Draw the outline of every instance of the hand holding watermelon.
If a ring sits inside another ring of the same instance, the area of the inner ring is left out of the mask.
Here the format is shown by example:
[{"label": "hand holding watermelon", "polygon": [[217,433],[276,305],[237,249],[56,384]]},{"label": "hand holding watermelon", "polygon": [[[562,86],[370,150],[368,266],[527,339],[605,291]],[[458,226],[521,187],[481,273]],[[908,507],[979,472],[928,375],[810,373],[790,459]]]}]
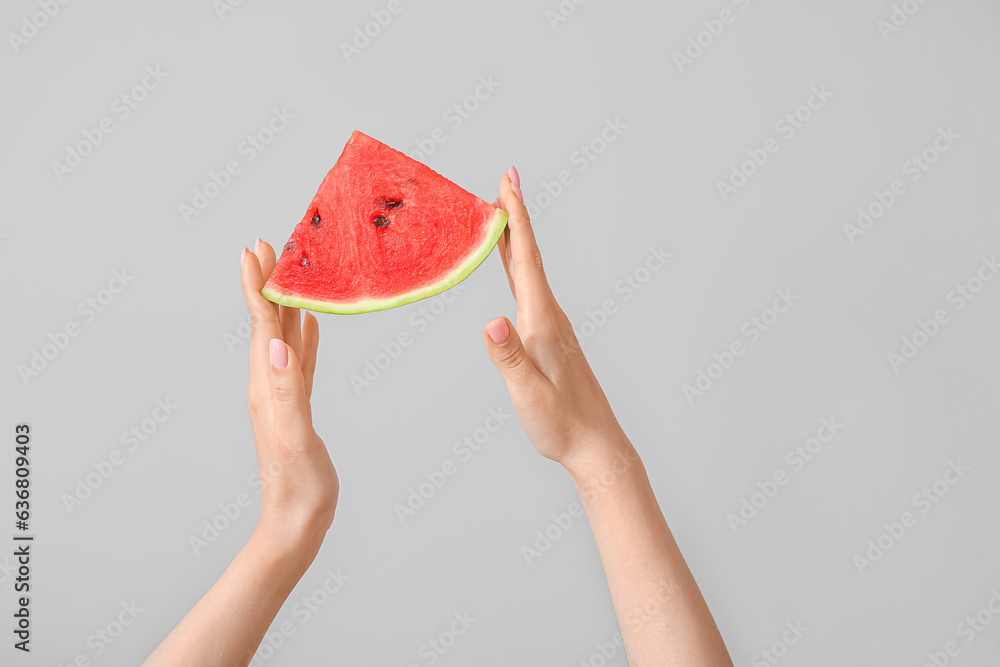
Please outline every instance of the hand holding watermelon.
[{"label": "hand holding watermelon", "polygon": [[575,460],[593,457],[592,449],[609,439],[623,439],[624,435],[604,394],[580,347],[570,321],[557,302],[549,286],[521,192],[518,173],[513,166],[501,179],[498,203],[509,215],[508,226],[497,245],[512,293],[517,302],[517,330],[504,318],[494,319],[486,325],[484,335],[487,351],[506,382],[515,409],[523,426],[536,448],[544,456],[569,467]]},{"label": "hand holding watermelon", "polygon": [[498,204],[509,213],[509,224],[498,245],[513,296],[517,299],[517,330],[505,317],[489,321],[483,333],[489,356],[502,375],[523,428],[540,454],[564,465],[578,491],[601,557],[630,664],[643,665],[732,665],[725,643],[661,512],[640,457],[627,438],[582,351],[570,322],[551,292],[521,192],[518,173],[513,166],[501,179]]},{"label": "hand holding watermelon", "polygon": [[269,244],[258,239],[253,253],[244,249],[242,264],[242,285],[251,321],[251,378],[248,401],[261,481],[262,505],[258,532],[289,537],[319,543],[332,522],[339,491],[339,481],[325,445],[313,428],[310,402],[319,338],[317,318],[308,312],[302,319],[299,309],[273,304],[260,295],[260,291],[275,265],[275,253]]},{"label": "hand holding watermelon", "polygon": [[319,334],[317,319],[307,312],[303,322],[298,309],[272,304],[259,294],[276,262],[272,246],[258,239],[254,252],[243,249],[241,259],[241,280],[251,322],[251,376],[248,401],[258,463],[262,497],[260,516],[253,534],[219,580],[151,654],[142,665],[247,665],[285,599],[312,563],[333,520],[339,493],[339,479],[323,442],[312,427],[310,400]]}]

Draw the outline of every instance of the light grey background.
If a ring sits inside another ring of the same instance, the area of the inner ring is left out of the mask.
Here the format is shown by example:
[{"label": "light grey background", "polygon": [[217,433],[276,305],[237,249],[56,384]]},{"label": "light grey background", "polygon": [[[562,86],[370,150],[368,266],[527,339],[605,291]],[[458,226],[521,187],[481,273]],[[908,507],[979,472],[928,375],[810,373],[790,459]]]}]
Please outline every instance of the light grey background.
[{"label": "light grey background", "polygon": [[[340,47],[389,3],[245,2],[222,14],[211,2],[69,2],[17,50],[10,41],[40,9],[36,1],[10,0],[1,7],[0,274],[7,303],[2,330],[0,497],[13,534],[13,424],[27,420],[34,427],[34,651],[28,656],[0,647],[2,664],[65,665],[82,653],[96,665],[137,664],[219,576],[251,531],[259,505],[250,479],[256,469],[244,394],[249,374],[236,255],[257,236],[282,244],[354,128],[412,154],[439,127],[447,136],[426,163],[491,202],[501,173],[514,162],[532,202],[566,169],[574,179],[534,222],[554,291],[579,330],[608,298],[617,308],[583,345],[626,430],[647,463],[655,490],[738,665],[750,665],[796,621],[808,629],[780,665],[921,665],[952,640],[962,649],[950,665],[993,665],[1000,655],[1000,618],[966,641],[956,626],[985,606],[1000,582],[997,528],[999,281],[988,282],[960,311],[947,295],[1000,249],[997,214],[1000,89],[1000,6],[987,0],[929,1],[887,38],[878,25],[893,14],[893,2],[583,2],[564,22],[549,23],[559,3],[401,0],[402,11],[349,63]],[[430,665],[420,648],[465,610],[478,620],[435,665],[601,665],[597,644],[610,640],[617,623],[588,526],[579,519],[530,565],[521,551],[576,499],[564,473],[536,454],[513,419],[465,463],[452,444],[483,426],[489,408],[510,410],[505,388],[482,349],[481,326],[493,316],[515,313],[501,265],[494,254],[424,331],[413,323],[430,301],[360,317],[323,316],[314,415],[343,481],[338,516],[319,557],[279,616],[295,630],[262,665]],[[741,325],[770,305],[780,288],[799,296],[793,307],[692,404],[681,390],[742,335]],[[793,472],[785,453],[814,435],[825,416],[844,428],[735,535],[726,518],[778,471]],[[460,469],[403,525],[393,508],[448,458]],[[883,217],[852,244],[843,229],[896,178],[907,188]],[[781,148],[725,202],[716,184],[772,136]],[[888,356],[942,307],[951,318],[911,362],[894,370]],[[853,560],[908,510],[918,521],[863,575]],[[52,166],[107,116],[116,128],[60,182]],[[242,171],[188,224],[179,210],[231,159]],[[198,556],[188,540],[244,492],[253,502]],[[902,166],[949,126],[961,138],[915,183]],[[359,393],[350,381],[404,330],[415,340]],[[72,513],[63,501],[115,449],[125,461]],[[122,445],[122,433],[152,416],[158,398],[180,406],[135,452]],[[673,57],[727,8],[735,19],[681,72]],[[806,102],[814,85],[834,93],[791,138],[784,138],[774,123]],[[276,107],[295,116],[253,162],[238,150],[242,141],[267,126]],[[71,321],[81,329],[38,375],[24,381],[19,370]],[[912,500],[958,460],[970,470],[924,515]],[[338,569],[350,580],[305,622],[292,609]],[[618,283],[645,263],[652,245],[673,255],[628,301]],[[135,278],[89,322],[77,308],[123,269]],[[124,120],[111,105],[157,66],[167,75]],[[99,657],[93,636],[133,601],[144,611]],[[480,76],[501,83],[457,129],[444,115],[476,90]],[[628,125],[584,171],[575,152],[600,136],[608,118]],[[15,601],[7,558],[0,597],[8,626]],[[625,665],[620,649],[606,664]]]}]

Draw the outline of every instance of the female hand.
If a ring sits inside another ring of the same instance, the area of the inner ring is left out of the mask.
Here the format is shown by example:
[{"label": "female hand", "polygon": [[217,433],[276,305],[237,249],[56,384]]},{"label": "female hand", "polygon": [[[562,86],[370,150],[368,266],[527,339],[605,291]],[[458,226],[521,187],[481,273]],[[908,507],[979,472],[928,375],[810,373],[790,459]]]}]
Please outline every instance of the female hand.
[{"label": "female hand", "polygon": [[732,663],[720,633],[659,508],[642,461],[621,428],[582,351],[570,323],[549,288],[521,192],[518,173],[513,167],[501,178],[499,203],[509,214],[508,227],[498,245],[512,293],[517,301],[517,331],[506,318],[491,319],[483,332],[488,353],[503,377],[522,425],[539,453],[564,465],[579,493],[602,561],[630,664],[687,667],[731,667]]},{"label": "female hand", "polygon": [[508,226],[497,244],[512,293],[517,303],[517,329],[505,318],[492,319],[483,330],[488,355],[502,375],[521,423],[536,449],[543,455],[569,468],[575,460],[587,458],[600,443],[623,437],[621,429],[603,392],[581,349],[570,322],[551,292],[521,192],[518,173],[513,166],[500,180],[497,204],[509,213]]},{"label": "female hand", "polygon": [[313,428],[310,402],[319,338],[318,320],[309,312],[301,319],[299,309],[276,305],[265,299],[260,292],[275,265],[275,252],[268,243],[258,240],[254,252],[242,251],[242,284],[251,322],[251,373],[248,402],[261,481],[262,505],[257,530],[263,537],[319,544],[332,522],[338,499],[339,481],[325,445]]},{"label": "female hand", "polygon": [[272,246],[258,240],[253,254],[244,247],[241,257],[241,282],[251,321],[251,373],[248,402],[261,483],[262,503],[259,521],[252,535],[217,582],[142,664],[146,667],[165,665],[198,665],[204,667],[229,667],[248,664],[282,604],[315,558],[334,516],[339,492],[338,477],[325,446],[313,428],[310,399],[319,336],[317,319],[307,312],[303,323],[298,309],[275,306],[259,294],[276,263]]}]

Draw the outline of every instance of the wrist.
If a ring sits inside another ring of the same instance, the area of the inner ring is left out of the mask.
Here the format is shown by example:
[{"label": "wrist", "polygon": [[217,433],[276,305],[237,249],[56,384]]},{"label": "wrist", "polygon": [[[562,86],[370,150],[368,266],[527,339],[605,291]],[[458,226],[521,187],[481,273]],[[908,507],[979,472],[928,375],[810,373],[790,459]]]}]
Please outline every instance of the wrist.
[{"label": "wrist", "polygon": [[307,519],[295,519],[287,515],[279,517],[275,520],[268,520],[263,513],[248,543],[253,550],[291,572],[297,572],[300,577],[313,562],[324,540],[329,524]]},{"label": "wrist", "polygon": [[579,491],[588,490],[613,483],[617,479],[642,464],[638,454],[622,430],[616,425],[615,429],[591,434],[577,443],[560,463],[564,468]]},{"label": "wrist", "polygon": [[254,533],[260,541],[269,544],[279,552],[286,551],[316,554],[334,520],[339,492],[335,471],[333,489],[323,487],[317,490],[308,484],[294,484],[287,480],[280,480],[281,484],[262,484],[262,500],[260,516]]}]

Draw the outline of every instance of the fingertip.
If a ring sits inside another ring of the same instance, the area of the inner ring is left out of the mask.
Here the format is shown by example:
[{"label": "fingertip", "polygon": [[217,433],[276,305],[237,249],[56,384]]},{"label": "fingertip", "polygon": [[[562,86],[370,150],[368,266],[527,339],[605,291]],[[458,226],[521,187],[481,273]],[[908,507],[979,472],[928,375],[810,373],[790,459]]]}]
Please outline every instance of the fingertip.
[{"label": "fingertip", "polygon": [[520,188],[519,176],[512,180],[511,173],[512,169],[516,177],[517,173],[512,166],[509,170],[502,175],[499,186],[499,199],[501,203],[501,207],[510,212],[510,208],[506,201],[508,194],[512,193],[523,206],[523,195]]},{"label": "fingertip", "polygon": [[318,318],[315,313],[307,310],[302,310],[303,318],[302,324],[303,328],[310,328],[318,330],[319,326]]},{"label": "fingertip", "polygon": [[254,253],[257,255],[263,278],[266,281],[269,277],[276,263],[276,256],[272,246],[268,243],[258,238],[255,244],[255,249]]},{"label": "fingertip", "polygon": [[521,219],[528,220],[529,218],[527,211],[520,194],[509,185],[503,197],[503,209],[507,211],[511,219]]},{"label": "fingertip", "polygon": [[520,186],[520,181],[519,174],[515,166],[511,165],[507,173],[509,179],[514,187],[517,188]]},{"label": "fingertip", "polygon": [[269,346],[270,360],[273,367],[278,370],[282,370],[286,368],[288,364],[289,352],[289,347],[281,340],[277,338],[271,338]]},{"label": "fingertip", "polygon": [[302,332],[303,340],[308,343],[318,338],[319,327],[318,323],[318,319],[313,313],[306,311],[304,315],[302,326]]},{"label": "fingertip", "polygon": [[511,183],[511,188],[523,205],[524,199],[521,189],[520,177],[516,167],[512,165],[508,171],[508,177]]},{"label": "fingertip", "polygon": [[486,334],[494,344],[500,345],[508,340],[510,333],[510,329],[509,324],[506,318],[500,317],[492,320],[486,324],[485,329]]},{"label": "fingertip", "polygon": [[263,263],[259,255],[253,252],[248,250],[244,262],[247,269],[247,273],[253,284],[257,285],[257,292],[261,289],[266,281],[266,277],[263,273]]}]

